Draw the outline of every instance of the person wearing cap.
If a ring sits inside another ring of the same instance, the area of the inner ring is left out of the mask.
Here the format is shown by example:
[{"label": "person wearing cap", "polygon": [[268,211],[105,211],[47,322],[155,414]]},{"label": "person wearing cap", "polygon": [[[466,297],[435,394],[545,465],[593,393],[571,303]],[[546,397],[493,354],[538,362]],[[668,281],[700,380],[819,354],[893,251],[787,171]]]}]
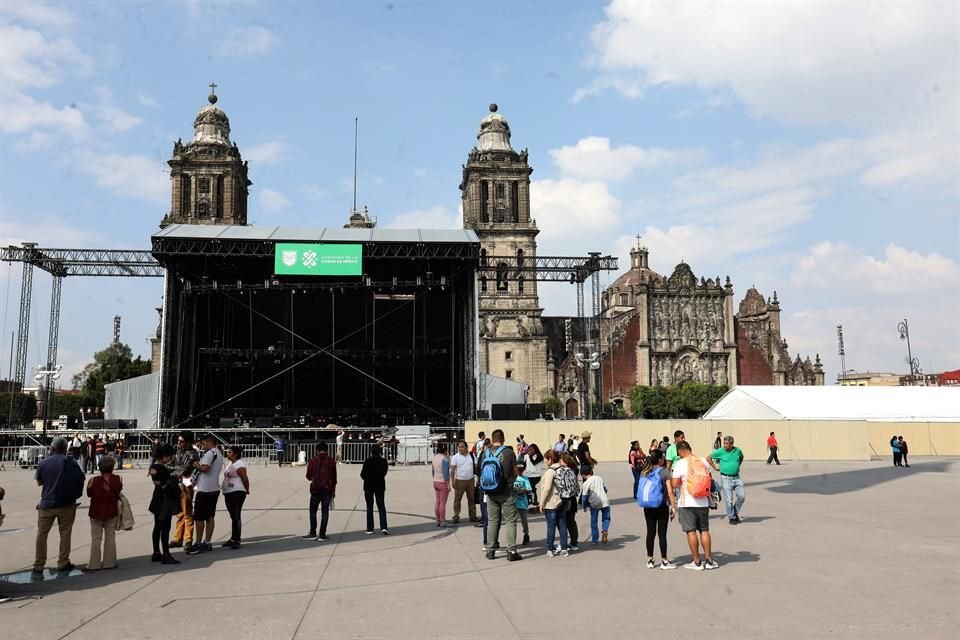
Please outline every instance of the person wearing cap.
[{"label": "person wearing cap", "polygon": [[521,546],[526,546],[530,543],[528,522],[529,496],[533,490],[531,483],[524,475],[526,465],[522,462],[518,462],[515,467],[516,471],[516,477],[514,481],[513,487],[516,498],[515,503],[520,522],[522,526],[523,536]]},{"label": "person wearing cap", "polygon": [[723,448],[716,449],[710,454],[709,461],[715,470],[719,471],[721,475],[721,487],[729,524],[736,525],[741,523],[739,514],[745,500],[744,485],[740,476],[741,467],[744,457],[742,452],[739,448],[734,446],[734,436],[728,435],[723,438]]},{"label": "person wearing cap", "polygon": [[[608,542],[608,534],[611,518],[611,510],[606,486],[602,478],[594,474],[592,465],[582,464],[580,471],[583,482],[581,493],[581,503],[585,512],[589,507],[591,522],[591,541],[595,544],[600,540],[604,544]],[[598,530],[598,516],[601,516],[602,525],[602,531]]]},{"label": "person wearing cap", "polygon": [[220,474],[223,463],[223,457],[216,444],[216,437],[211,433],[207,433],[201,440],[203,454],[198,462],[194,462],[193,467],[198,473],[196,477],[196,491],[193,520],[196,529],[195,544],[185,552],[191,555],[214,550],[211,542],[215,524],[215,514],[220,492]]},{"label": "person wearing cap", "polygon": [[596,466],[597,462],[590,453],[589,443],[593,433],[589,431],[583,431],[580,436],[581,441],[577,449],[577,456],[581,465],[588,465],[592,467]]}]

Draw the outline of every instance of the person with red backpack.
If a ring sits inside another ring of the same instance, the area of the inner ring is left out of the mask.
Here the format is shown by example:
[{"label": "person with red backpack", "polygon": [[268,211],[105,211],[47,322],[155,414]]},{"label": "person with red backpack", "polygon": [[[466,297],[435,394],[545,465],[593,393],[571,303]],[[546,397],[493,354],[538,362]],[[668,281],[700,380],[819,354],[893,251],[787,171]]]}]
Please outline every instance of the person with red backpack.
[{"label": "person with red backpack", "polygon": [[[693,454],[690,444],[684,440],[675,444],[678,458],[671,467],[672,488],[681,488],[678,504],[678,518],[682,529],[687,537],[693,560],[683,568],[694,570],[715,569],[720,566],[712,557],[712,541],[709,529],[709,512],[712,481],[709,464],[706,459]],[[701,562],[701,546],[703,551],[703,562]]]},{"label": "person with red backpack", "polygon": [[[316,453],[307,465],[306,478],[310,483],[309,521],[310,525],[309,533],[301,538],[308,540],[313,539],[319,542],[324,542],[329,539],[326,534],[329,518],[330,506],[335,497],[337,478],[336,461],[328,455],[327,444],[322,442],[317,445]],[[319,532],[317,528],[317,509],[321,508],[321,519]]]}]

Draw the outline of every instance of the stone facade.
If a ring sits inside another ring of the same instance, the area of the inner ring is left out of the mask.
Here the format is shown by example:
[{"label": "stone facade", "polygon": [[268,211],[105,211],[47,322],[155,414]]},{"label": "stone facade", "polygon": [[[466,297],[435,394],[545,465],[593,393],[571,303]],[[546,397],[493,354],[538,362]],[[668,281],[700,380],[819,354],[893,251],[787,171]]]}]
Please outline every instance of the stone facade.
[{"label": "stone facade", "polygon": [[479,304],[479,371],[531,385],[527,401],[535,403],[550,395],[552,385],[547,372],[547,344],[543,329],[536,280],[523,280],[522,274],[511,272],[507,262],[492,264],[494,257],[502,256],[511,257],[511,264],[520,264],[536,255],[536,240],[539,230],[530,215],[529,198],[530,168],[527,151],[517,152],[511,147],[509,123],[497,111],[497,105],[491,105],[489,115],[482,120],[476,146],[469,153],[461,184],[464,227],[475,231],[481,242],[481,261],[496,271],[496,277],[481,275],[478,280]]},{"label": "stone facade", "polygon": [[776,291],[768,301],[756,288],[750,287],[740,305],[735,321],[737,348],[738,383],[748,385],[824,385],[824,375],[819,356],[812,362],[808,356],[803,361],[799,356],[792,361],[786,340],[781,336],[780,306]]},{"label": "stone facade", "polygon": [[171,209],[161,222],[161,227],[171,224],[220,224],[247,225],[247,203],[249,192],[248,165],[242,158],[236,143],[231,143],[229,119],[223,110],[216,106],[217,96],[212,93],[208,97],[208,104],[201,108],[194,121],[195,136],[191,142],[184,144],[179,139],[174,145],[172,157],[169,161],[171,185]]}]

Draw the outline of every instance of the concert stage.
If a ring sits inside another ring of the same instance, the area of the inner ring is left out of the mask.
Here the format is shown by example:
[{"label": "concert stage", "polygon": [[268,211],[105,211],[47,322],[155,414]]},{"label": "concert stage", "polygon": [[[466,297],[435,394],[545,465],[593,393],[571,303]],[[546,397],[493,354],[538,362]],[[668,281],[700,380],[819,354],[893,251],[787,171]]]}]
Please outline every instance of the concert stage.
[{"label": "concert stage", "polygon": [[188,225],[171,225],[152,237],[152,254],[166,269],[162,340],[160,419],[162,428],[224,426],[235,421],[263,426],[321,426],[328,423],[372,427],[399,424],[451,424],[476,413],[476,331],[475,273],[479,263],[479,240],[471,230],[416,230]]}]

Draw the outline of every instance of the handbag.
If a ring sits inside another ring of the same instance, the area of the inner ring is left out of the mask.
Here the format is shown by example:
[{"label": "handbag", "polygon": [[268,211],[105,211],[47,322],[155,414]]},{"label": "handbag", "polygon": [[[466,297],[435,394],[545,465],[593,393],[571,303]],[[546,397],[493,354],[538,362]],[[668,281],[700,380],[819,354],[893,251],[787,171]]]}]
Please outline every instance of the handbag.
[{"label": "handbag", "polygon": [[117,496],[118,502],[117,501],[118,515],[116,521],[116,531],[129,531],[133,529],[135,525],[135,520],[132,512],[132,508],[130,503],[126,496],[121,493],[117,493],[107,480],[103,480],[104,483],[112,493]]}]

